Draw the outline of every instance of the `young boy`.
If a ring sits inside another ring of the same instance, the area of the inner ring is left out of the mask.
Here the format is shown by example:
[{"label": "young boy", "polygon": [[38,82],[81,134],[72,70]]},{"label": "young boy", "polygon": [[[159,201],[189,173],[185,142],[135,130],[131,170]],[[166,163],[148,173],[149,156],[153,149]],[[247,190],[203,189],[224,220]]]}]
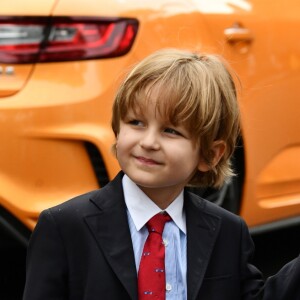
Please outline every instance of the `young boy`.
[{"label": "young boy", "polygon": [[261,273],[249,263],[253,250],[253,244],[246,225],[240,218],[184,190],[185,185],[209,186],[220,187],[232,174],[229,161],[239,132],[239,113],[234,82],[223,61],[214,55],[199,55],[184,51],[169,49],[154,53],[135,66],[119,88],[113,107],[112,127],[116,137],[114,151],[122,170],[115,179],[102,189],[83,195],[43,212],[33,233],[28,251],[27,272],[24,300],[47,299],[104,299],[111,300],[140,299],[185,299],[218,300],[259,299],[262,286]]}]

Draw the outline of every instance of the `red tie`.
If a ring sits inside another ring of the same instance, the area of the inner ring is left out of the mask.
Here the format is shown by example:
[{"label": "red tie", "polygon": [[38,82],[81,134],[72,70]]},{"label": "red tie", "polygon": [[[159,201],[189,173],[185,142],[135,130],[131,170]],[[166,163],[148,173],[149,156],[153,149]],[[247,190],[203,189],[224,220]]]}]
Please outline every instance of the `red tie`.
[{"label": "red tie", "polygon": [[148,237],[145,243],[141,258],[138,274],[138,299],[141,300],[155,299],[160,300],[165,300],[165,290],[166,286],[165,271],[165,247],[163,243],[162,237],[162,233],[166,222],[170,221],[171,217],[167,214],[163,214],[159,213],[153,217],[147,222],[147,226],[149,233]]}]

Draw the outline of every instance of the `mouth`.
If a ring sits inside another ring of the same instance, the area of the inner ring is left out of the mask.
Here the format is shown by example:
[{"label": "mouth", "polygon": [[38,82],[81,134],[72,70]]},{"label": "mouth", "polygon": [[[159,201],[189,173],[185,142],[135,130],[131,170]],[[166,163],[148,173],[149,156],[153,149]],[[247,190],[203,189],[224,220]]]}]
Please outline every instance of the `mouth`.
[{"label": "mouth", "polygon": [[146,165],[160,165],[163,164],[159,162],[150,158],[148,158],[140,156],[135,156],[135,159],[140,163]]}]

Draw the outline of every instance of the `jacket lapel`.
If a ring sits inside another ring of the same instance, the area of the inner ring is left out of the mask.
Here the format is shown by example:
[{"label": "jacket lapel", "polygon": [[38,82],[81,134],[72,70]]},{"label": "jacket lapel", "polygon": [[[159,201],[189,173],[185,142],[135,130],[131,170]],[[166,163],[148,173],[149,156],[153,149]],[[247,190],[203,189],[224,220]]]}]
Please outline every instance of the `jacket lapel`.
[{"label": "jacket lapel", "polygon": [[187,291],[188,299],[192,300],[196,299],[203,281],[203,280],[218,233],[220,228],[221,222],[221,218],[205,211],[205,201],[192,194],[185,192],[185,205],[187,224]]},{"label": "jacket lapel", "polygon": [[123,285],[132,299],[137,299],[137,277],[133,250],[128,222],[127,218],[126,207],[123,194],[122,185],[122,178],[123,174],[119,172],[119,175],[111,182],[103,188],[102,188],[94,199],[90,199],[99,209],[98,213],[86,217],[85,220],[96,240],[99,247],[105,256],[112,269]]}]

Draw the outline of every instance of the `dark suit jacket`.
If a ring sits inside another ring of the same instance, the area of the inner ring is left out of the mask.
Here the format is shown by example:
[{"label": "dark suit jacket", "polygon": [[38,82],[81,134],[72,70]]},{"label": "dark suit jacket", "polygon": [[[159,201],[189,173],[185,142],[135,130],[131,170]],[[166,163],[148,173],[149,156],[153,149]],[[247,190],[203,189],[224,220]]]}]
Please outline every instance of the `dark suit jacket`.
[{"label": "dark suit jacket", "polygon": [[300,300],[300,256],[288,263],[275,275],[267,279],[265,290],[265,295],[263,299],[266,300]]},{"label": "dark suit jacket", "polygon": [[[62,299],[81,300],[115,300],[138,299],[137,292],[137,275],[121,180],[123,175],[121,172],[115,179],[103,188],[78,197],[43,212],[33,233],[28,250],[27,263],[27,276],[23,300],[58,300]],[[254,267],[248,263],[253,251],[253,244],[245,224],[240,218],[192,194],[185,192],[185,208],[187,220],[187,288],[188,300],[217,300],[258,299],[262,284],[261,273]]]}]

